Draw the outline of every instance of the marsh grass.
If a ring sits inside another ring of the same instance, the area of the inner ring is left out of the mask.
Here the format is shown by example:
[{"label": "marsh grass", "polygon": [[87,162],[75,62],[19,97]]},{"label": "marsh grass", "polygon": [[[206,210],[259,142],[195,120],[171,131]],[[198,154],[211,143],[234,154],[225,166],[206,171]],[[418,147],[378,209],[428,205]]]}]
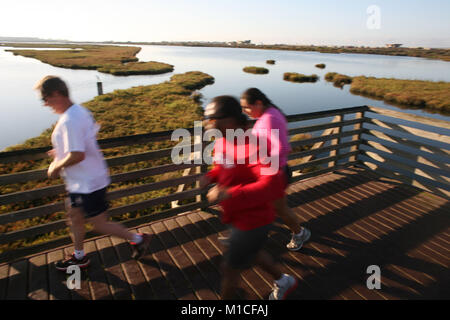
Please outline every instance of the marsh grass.
[{"label": "marsh grass", "polygon": [[398,104],[412,107],[429,109],[439,111],[447,114],[450,113],[450,82],[440,82],[413,80],[408,80],[368,77],[360,76],[354,78],[349,92],[373,98],[381,99],[388,103]]},{"label": "marsh grass", "polygon": [[351,84],[352,82],[352,77],[345,75],[333,72],[332,72],[325,74],[325,80],[331,82],[333,82],[334,86],[341,88],[346,84]]},{"label": "marsh grass", "polygon": [[249,67],[244,67],[243,70],[244,72],[256,74],[265,74],[269,73],[269,70],[265,68],[261,67],[251,66],[247,66]]},{"label": "marsh grass", "polygon": [[[193,91],[214,82],[214,78],[204,73],[195,71],[182,74],[173,75],[170,81],[154,85],[135,87],[98,96],[83,105],[89,109],[101,127],[98,135],[99,139],[169,130],[184,127],[193,127],[193,121],[202,119],[203,110],[199,98],[192,95]],[[178,142],[165,141],[136,145],[129,145],[102,150],[106,158],[151,151],[166,148],[173,146]],[[15,231],[50,222],[59,220],[65,217],[64,212],[57,212],[50,215],[20,221],[0,226],[0,233]],[[9,164],[0,164],[0,174],[6,174],[47,168],[50,162],[49,158],[36,161],[26,161]],[[68,230],[61,230],[43,235],[18,241],[8,244],[0,245],[0,252],[32,245],[68,235]],[[0,214],[62,201],[64,195],[59,195],[31,201],[27,201],[0,206]],[[62,183],[62,180],[46,180],[0,186],[0,194],[4,194],[45,187]],[[176,171],[157,176],[146,177],[132,181],[112,184],[107,190],[111,191],[156,182],[160,180],[181,176],[182,172]],[[176,191],[176,187],[164,189],[126,197],[110,201],[111,207],[116,207],[135,202],[162,196]],[[168,158],[109,167],[110,175],[148,168],[154,166],[171,163],[172,159]],[[10,147],[5,151],[10,151],[50,145],[50,136],[53,128],[49,128],[39,136],[28,140],[22,144]],[[131,212],[121,216],[113,217],[113,221],[121,221],[154,213],[169,208],[170,204],[156,206],[149,209]]]},{"label": "marsh grass", "polygon": [[286,72],[288,73],[284,73],[283,78],[284,80],[288,81],[301,83],[306,82],[315,82],[317,81],[319,77],[315,74],[310,75],[298,74],[300,73]]},{"label": "marsh grass", "polygon": [[[139,62],[135,55],[142,49],[137,47],[88,45],[86,46],[75,46],[83,50],[34,50],[30,49],[24,50],[6,50],[11,52],[15,55],[38,59],[42,62],[58,67],[73,69],[79,69],[98,70],[99,72],[125,76],[127,75],[161,74],[173,71],[173,66],[169,64],[154,61],[146,62]],[[52,48],[68,48],[67,44],[58,46],[53,45]]]}]

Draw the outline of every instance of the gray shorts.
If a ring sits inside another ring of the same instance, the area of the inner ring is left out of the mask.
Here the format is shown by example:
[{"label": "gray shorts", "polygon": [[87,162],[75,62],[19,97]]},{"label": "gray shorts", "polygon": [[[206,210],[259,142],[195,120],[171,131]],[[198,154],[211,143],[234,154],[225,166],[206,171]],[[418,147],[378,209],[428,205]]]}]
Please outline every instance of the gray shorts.
[{"label": "gray shorts", "polygon": [[272,226],[271,224],[263,226],[247,231],[240,230],[233,227],[231,228],[230,243],[227,251],[224,256],[226,264],[233,269],[245,269],[250,267],[257,254],[263,247],[268,237],[268,233]]}]

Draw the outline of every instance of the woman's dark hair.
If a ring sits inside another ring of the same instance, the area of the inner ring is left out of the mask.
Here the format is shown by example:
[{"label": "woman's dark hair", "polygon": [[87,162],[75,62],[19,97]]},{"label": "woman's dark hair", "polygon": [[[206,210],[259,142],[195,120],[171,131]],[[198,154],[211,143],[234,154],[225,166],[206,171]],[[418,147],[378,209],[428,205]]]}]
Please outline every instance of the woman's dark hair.
[{"label": "woman's dark hair", "polygon": [[256,88],[250,88],[243,92],[242,96],[241,94],[241,99],[245,100],[247,103],[252,105],[256,103],[256,101],[260,100],[264,106],[269,107],[273,107],[280,111],[286,119],[286,116],[281,109],[272,102],[263,92]]},{"label": "woman's dark hair", "polygon": [[220,118],[230,117],[235,119],[239,125],[245,127],[247,126],[248,118],[242,111],[242,107],[237,99],[231,96],[224,95],[222,96],[218,96],[213,98],[211,102],[215,104],[215,114]]}]

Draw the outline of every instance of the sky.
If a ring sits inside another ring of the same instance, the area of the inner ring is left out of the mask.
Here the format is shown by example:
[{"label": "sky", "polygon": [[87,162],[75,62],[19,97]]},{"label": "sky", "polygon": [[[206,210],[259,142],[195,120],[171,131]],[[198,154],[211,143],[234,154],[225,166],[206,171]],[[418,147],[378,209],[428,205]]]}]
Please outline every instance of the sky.
[{"label": "sky", "polygon": [[1,2],[0,37],[35,37],[47,39],[61,39],[75,41],[130,41],[134,42],[181,41],[231,41],[250,40],[254,43],[272,44],[277,43],[309,45],[332,45],[383,46],[387,43],[401,43],[406,46],[441,47],[450,47],[450,0],[316,0],[220,0],[81,0],[73,1],[49,0],[16,0]]}]

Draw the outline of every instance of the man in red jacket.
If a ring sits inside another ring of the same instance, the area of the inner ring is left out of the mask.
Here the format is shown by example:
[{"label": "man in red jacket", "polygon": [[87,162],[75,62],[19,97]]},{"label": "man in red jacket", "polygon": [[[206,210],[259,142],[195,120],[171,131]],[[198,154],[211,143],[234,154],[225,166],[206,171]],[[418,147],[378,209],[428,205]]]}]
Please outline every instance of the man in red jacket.
[{"label": "man in red jacket", "polygon": [[233,297],[239,281],[240,271],[249,267],[255,262],[275,278],[274,289],[268,298],[272,300],[282,300],[297,287],[297,280],[292,276],[281,273],[278,266],[267,252],[262,249],[268,237],[268,233],[275,218],[275,211],[271,203],[283,193],[284,178],[277,170],[267,175],[269,165],[263,165],[258,158],[259,151],[257,142],[249,131],[245,132],[247,125],[247,118],[243,113],[239,102],[231,96],[218,96],[207,107],[205,111],[205,117],[207,121],[207,127],[219,130],[223,137],[216,140],[214,148],[214,168],[203,177],[200,185],[205,186],[211,183],[217,183],[214,187],[210,189],[207,196],[210,203],[215,203],[219,202],[223,210],[222,217],[222,222],[231,225],[231,233],[228,249],[225,254],[224,273],[222,284],[222,299],[229,299]]}]

